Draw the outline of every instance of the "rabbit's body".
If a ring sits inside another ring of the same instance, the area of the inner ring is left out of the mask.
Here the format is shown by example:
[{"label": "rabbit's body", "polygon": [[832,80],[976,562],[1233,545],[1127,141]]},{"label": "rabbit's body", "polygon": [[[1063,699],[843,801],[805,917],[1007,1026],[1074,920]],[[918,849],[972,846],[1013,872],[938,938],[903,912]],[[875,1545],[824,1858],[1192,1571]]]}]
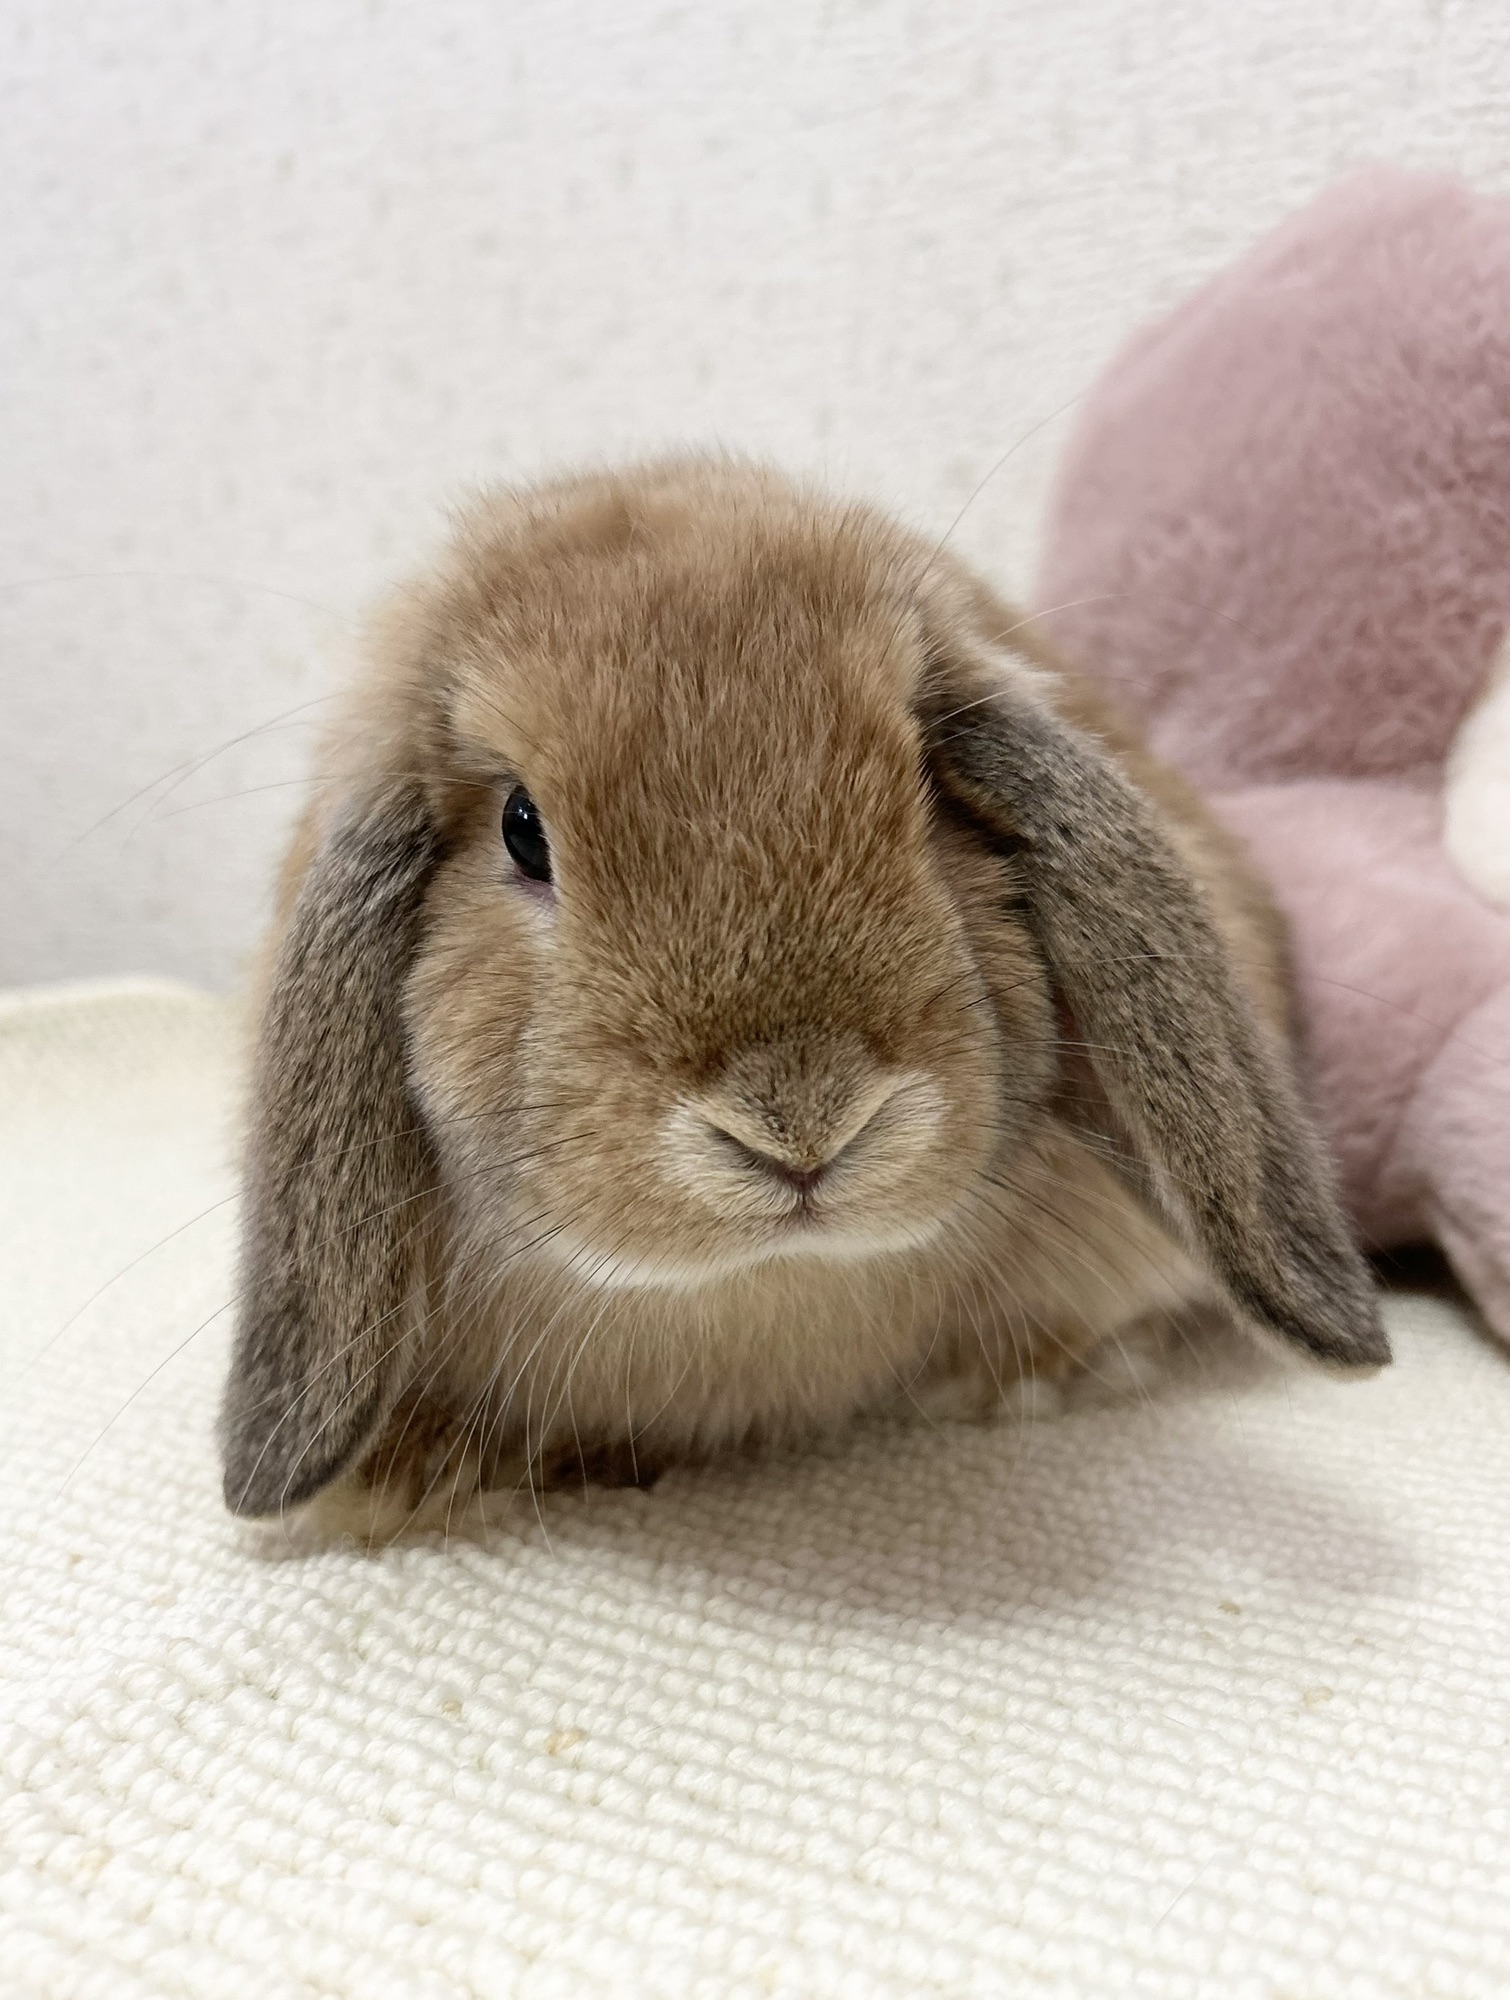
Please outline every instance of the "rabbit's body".
[{"label": "rabbit's body", "polygon": [[785,1442],[826,1430],[865,1410],[981,1418],[1014,1401],[1023,1378],[1056,1389],[1083,1366],[1146,1364],[1150,1335],[1213,1293],[1205,1275],[1090,1147],[1053,1124],[923,1246],[838,1263],[809,1258],[767,1264],[689,1289],[600,1289],[538,1256],[499,1272],[493,1244],[457,1258],[455,1239],[440,1243],[432,1283],[416,1291],[416,1316],[429,1316],[416,1346],[436,1356],[413,1397],[395,1409],[382,1443],[349,1486],[321,1498],[335,1519],[380,1535],[398,1526],[447,1518],[474,1487],[511,1487],[591,1474],[643,1482],[668,1464],[704,1458],[730,1447]]},{"label": "rabbit's body", "polygon": [[1387,1352],[1286,1074],[1283,945],[1262,891],[1192,797],[1023,640],[1014,618],[951,560],[869,512],[822,505],[766,473],[689,461],[506,496],[474,510],[447,565],[388,614],[290,869],[255,1086],[243,1326],[226,1416],[228,1498],[255,1514],[325,1493],[332,1519],[355,1498],[379,1530],[454,1503],[459,1488],[536,1476],[566,1462],[627,1476],[736,1443],[789,1437],[888,1401],[986,1403],[1024,1372],[1056,1374],[1133,1324],[1215,1296],[1324,1359],[1352,1365]]}]

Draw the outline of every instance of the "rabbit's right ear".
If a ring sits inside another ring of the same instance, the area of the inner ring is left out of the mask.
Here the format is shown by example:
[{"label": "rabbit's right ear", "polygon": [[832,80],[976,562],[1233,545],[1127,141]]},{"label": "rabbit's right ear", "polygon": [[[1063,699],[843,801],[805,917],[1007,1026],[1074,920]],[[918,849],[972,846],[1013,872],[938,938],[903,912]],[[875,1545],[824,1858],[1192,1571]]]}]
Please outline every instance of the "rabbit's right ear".
[{"label": "rabbit's right ear", "polygon": [[395,783],[346,808],[329,830],[302,880],[279,952],[251,1076],[253,1113],[244,1190],[239,1322],[220,1422],[226,1503],[238,1516],[266,1516],[310,1498],[351,1463],[388,1414],[400,1383],[418,1241],[435,1167],[407,1087],[402,998],[426,889],[440,850],[437,832],[419,786]]}]

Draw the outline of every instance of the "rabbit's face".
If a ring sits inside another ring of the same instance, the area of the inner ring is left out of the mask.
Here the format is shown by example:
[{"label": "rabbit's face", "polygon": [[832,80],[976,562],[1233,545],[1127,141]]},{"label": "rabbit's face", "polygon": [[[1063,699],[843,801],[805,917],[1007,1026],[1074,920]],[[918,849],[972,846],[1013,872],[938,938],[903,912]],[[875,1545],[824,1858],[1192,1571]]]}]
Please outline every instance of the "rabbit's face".
[{"label": "rabbit's face", "polygon": [[429,619],[449,668],[441,766],[450,784],[452,847],[431,884],[407,1001],[413,1079],[466,1240],[484,1256],[547,1256],[596,1286],[692,1286],[769,1259],[856,1257],[922,1243],[1041,1104],[1051,1067],[1048,981],[1026,932],[1011,914],[1013,868],[946,816],[930,782],[915,703],[926,660],[900,544],[867,520],[792,510],[726,523],[589,501],[540,525],[506,520]]}]

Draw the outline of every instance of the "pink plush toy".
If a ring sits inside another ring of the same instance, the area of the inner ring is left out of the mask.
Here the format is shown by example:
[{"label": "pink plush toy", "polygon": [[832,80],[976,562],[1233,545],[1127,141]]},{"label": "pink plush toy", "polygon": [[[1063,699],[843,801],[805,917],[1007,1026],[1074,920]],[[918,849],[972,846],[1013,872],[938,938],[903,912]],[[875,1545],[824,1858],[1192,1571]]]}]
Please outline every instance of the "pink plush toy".
[{"label": "pink plush toy", "polygon": [[1510,200],[1477,198],[1453,181],[1375,169],[1332,190],[1125,349],[1089,399],[1062,473],[1038,590],[1047,629],[1214,803],[1269,875],[1291,924],[1314,1090],[1360,1235],[1374,1249],[1434,1238],[1498,1335],[1510,1341],[1510,912],[1498,906],[1510,868],[1510,817],[1501,823],[1502,853],[1478,848],[1476,887],[1450,854],[1444,797],[1466,733],[1499,740],[1510,777],[1505,640],[1510,617]]}]

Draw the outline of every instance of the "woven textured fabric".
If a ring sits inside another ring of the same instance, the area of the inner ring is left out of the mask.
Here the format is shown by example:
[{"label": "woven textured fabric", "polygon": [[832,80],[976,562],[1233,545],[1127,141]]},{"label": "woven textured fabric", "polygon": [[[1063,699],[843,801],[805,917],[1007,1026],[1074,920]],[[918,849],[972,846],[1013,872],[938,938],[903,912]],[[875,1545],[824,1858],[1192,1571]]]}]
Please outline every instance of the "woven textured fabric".
[{"label": "woven textured fabric", "polygon": [[666,1996],[1162,1995],[1499,1997],[1510,1987],[1510,1363],[1450,1304],[1419,1294],[1391,1305],[1398,1365],[1360,1385],[1216,1359],[1155,1399],[1033,1426],[872,1428],[824,1453],[670,1476],[652,1491],[556,1495],[478,1531],[369,1557],[259,1547],[220,1512],[211,1430],[233,1280],[230,1142],[238,1037],[230,1011],[183,989],[143,984],[0,1002],[5,1552],[0,1674],[0,1992],[96,2000]]}]

